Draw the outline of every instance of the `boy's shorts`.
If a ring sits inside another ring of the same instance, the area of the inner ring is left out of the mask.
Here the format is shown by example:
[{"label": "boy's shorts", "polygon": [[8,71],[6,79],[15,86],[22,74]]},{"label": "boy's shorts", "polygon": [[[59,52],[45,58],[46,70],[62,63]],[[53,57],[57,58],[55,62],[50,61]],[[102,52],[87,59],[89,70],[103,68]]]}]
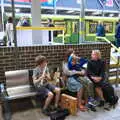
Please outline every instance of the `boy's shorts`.
[{"label": "boy's shorts", "polygon": [[43,95],[41,96],[45,98],[46,97],[47,97],[49,92],[53,92],[54,93],[56,86],[49,83],[48,83],[44,86],[42,86],[38,88],[39,87],[36,88],[38,92],[39,95]]}]

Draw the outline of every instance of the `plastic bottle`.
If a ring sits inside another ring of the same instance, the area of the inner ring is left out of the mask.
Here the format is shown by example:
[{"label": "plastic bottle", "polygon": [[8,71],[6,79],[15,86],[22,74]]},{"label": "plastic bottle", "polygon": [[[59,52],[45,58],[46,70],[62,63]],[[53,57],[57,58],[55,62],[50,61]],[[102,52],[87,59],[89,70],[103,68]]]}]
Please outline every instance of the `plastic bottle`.
[{"label": "plastic bottle", "polygon": [[5,92],[4,91],[4,84],[2,83],[1,85],[0,83],[1,93]]}]

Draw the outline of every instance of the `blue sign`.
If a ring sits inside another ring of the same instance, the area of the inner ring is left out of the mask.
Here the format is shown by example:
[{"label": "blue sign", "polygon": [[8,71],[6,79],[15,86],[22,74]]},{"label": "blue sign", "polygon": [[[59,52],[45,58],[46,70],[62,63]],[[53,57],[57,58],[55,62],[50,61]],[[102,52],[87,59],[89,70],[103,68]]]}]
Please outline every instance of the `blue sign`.
[{"label": "blue sign", "polygon": [[[41,5],[44,6],[48,7],[46,6],[52,6],[52,7],[56,4],[57,0],[39,0],[41,1]],[[27,4],[30,5],[31,4],[31,0],[14,0],[15,5],[16,4],[20,4],[25,5]],[[6,3],[10,4],[11,2],[11,0],[4,0],[4,3]]]},{"label": "blue sign", "polygon": [[80,0],[57,0],[56,5],[58,7],[60,7],[65,8],[63,7],[70,8],[80,8]]}]

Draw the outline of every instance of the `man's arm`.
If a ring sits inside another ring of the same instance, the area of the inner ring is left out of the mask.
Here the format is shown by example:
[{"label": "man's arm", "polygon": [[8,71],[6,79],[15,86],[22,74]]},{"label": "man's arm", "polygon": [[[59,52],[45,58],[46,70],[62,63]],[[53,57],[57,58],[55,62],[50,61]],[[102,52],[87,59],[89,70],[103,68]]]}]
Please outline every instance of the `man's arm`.
[{"label": "man's arm", "polygon": [[88,61],[87,66],[87,75],[89,76],[93,76],[94,74],[92,70],[93,68],[91,62],[92,61]]},{"label": "man's arm", "polygon": [[99,64],[101,68],[100,67],[100,71],[99,76],[92,76],[91,74],[91,78],[95,81],[93,82],[99,82],[104,79],[105,75],[105,62],[103,61],[102,60],[100,64]]},{"label": "man's arm", "polygon": [[101,61],[101,65],[100,74],[99,78],[100,76],[103,80],[105,76],[105,67],[106,65],[104,61]]}]

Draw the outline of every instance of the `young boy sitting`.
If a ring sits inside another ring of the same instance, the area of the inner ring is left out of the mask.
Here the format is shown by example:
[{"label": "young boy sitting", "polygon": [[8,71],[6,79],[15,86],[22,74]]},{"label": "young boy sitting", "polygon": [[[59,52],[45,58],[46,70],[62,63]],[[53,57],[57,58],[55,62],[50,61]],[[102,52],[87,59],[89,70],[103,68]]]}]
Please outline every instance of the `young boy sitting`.
[{"label": "young boy sitting", "polygon": [[83,66],[86,62],[87,64],[87,59],[77,57],[76,55],[72,53],[69,57],[68,60],[68,67],[70,70],[74,70],[81,71],[83,68]]},{"label": "young boy sitting", "polygon": [[47,115],[48,115],[48,107],[50,104],[53,98],[55,92],[56,96],[55,97],[55,108],[59,107],[58,106],[58,104],[60,96],[60,88],[57,87],[49,83],[48,80],[52,79],[50,77],[50,76],[47,65],[47,61],[46,57],[39,55],[41,56],[37,56],[35,59],[35,63],[36,61],[37,67],[34,69],[33,74],[33,82],[37,91],[39,92],[39,94],[46,98],[45,103],[43,107],[43,108],[42,112]]},{"label": "young boy sitting", "polygon": [[[84,73],[85,73],[85,71],[82,66],[83,66],[83,65],[83,61],[81,65],[80,60],[80,58],[78,61],[78,57],[73,54],[71,54],[68,59],[68,68],[71,70],[75,70],[80,71]],[[78,77],[80,76],[78,75],[73,75],[73,77],[77,78]],[[85,61],[84,61],[85,64],[87,62]]]}]

